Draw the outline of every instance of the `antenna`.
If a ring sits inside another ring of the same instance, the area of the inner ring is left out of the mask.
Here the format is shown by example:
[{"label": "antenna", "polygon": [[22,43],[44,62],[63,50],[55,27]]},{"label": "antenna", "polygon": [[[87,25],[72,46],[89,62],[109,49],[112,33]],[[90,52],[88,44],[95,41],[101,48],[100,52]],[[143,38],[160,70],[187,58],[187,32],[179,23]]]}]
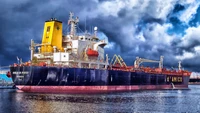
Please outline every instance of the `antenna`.
[{"label": "antenna", "polygon": [[22,61],[22,57],[20,60],[20,64],[24,63]]},{"label": "antenna", "polygon": [[18,56],[16,56],[18,63],[19,65],[19,60],[20,60]]},{"label": "antenna", "polygon": [[93,32],[93,26],[91,26],[91,35]]},{"label": "antenna", "polygon": [[85,17],[85,33],[86,31],[86,23],[87,17]]},{"label": "antenna", "polygon": [[93,27],[94,29],[93,25],[91,29],[92,30],[91,35],[93,32]]},{"label": "antenna", "polygon": [[92,33],[92,29],[91,31],[92,27],[90,25],[89,29],[89,33]]},{"label": "antenna", "polygon": [[94,34],[96,38],[97,33],[97,29],[98,29],[95,25],[94,30]]},{"label": "antenna", "polygon": [[181,61],[178,62],[178,67],[179,71],[181,71],[181,67],[182,67],[181,65]]}]

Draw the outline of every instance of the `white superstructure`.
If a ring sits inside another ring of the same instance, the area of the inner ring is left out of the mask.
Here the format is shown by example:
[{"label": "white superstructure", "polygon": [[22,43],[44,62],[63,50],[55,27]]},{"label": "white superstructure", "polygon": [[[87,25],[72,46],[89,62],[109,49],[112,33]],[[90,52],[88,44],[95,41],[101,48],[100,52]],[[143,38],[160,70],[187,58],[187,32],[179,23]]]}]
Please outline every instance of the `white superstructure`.
[{"label": "white superstructure", "polygon": [[45,46],[43,48],[47,46],[52,45],[48,43],[44,44],[35,44],[32,39],[31,42],[31,56],[32,62],[45,62],[45,64],[49,65],[53,64],[54,65],[59,65],[72,67],[87,68],[106,69],[108,65],[108,57],[106,54],[106,59],[104,59],[104,46],[107,45],[107,44],[105,40],[100,40],[97,36],[97,27],[94,27],[94,33],[92,34],[84,33],[81,35],[77,35],[76,30],[79,20],[77,16],[74,20],[73,13],[70,13],[70,17],[69,18],[68,23],[70,27],[70,33],[64,36],[62,36],[62,44],[63,50],[59,50],[57,46],[53,46],[53,52],[41,52],[41,46]]}]

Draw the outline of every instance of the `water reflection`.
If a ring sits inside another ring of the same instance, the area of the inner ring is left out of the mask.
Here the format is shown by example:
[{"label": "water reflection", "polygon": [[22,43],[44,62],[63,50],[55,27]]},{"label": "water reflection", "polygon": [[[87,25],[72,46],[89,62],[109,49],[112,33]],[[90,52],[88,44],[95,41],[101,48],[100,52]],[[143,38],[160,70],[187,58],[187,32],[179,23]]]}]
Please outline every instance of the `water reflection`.
[{"label": "water reflection", "polygon": [[121,93],[99,94],[50,94],[32,93],[28,93],[18,92],[14,90],[0,90],[0,107],[1,111],[8,113],[25,113],[29,112],[33,113],[37,112],[52,113],[84,112],[101,112],[99,113],[106,112],[135,112],[133,111],[142,112],[200,112],[199,108],[200,104],[199,100],[200,98],[200,90],[199,86],[190,86],[191,90],[165,90],[143,91],[127,92]]}]

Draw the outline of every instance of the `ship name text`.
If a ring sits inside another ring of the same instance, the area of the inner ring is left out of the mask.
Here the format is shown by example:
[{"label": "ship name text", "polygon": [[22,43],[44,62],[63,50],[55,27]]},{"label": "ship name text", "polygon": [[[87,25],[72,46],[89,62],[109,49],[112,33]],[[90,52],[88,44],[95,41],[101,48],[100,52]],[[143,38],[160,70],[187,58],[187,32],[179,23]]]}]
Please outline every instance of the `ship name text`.
[{"label": "ship name text", "polygon": [[11,73],[14,74],[28,74],[30,72],[26,71],[21,71],[23,72],[19,71],[15,71]]}]

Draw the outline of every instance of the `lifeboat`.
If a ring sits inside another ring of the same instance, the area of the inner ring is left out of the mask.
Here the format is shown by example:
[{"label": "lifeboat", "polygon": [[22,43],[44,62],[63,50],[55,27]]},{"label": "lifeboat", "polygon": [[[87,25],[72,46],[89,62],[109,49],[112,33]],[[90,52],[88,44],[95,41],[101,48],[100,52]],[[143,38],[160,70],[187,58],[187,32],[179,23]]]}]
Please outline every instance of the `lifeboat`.
[{"label": "lifeboat", "polygon": [[46,66],[46,63],[45,62],[41,62],[40,61],[39,66]]},{"label": "lifeboat", "polygon": [[99,54],[98,51],[93,50],[90,48],[88,48],[87,53],[88,56],[94,56],[98,57]]}]

